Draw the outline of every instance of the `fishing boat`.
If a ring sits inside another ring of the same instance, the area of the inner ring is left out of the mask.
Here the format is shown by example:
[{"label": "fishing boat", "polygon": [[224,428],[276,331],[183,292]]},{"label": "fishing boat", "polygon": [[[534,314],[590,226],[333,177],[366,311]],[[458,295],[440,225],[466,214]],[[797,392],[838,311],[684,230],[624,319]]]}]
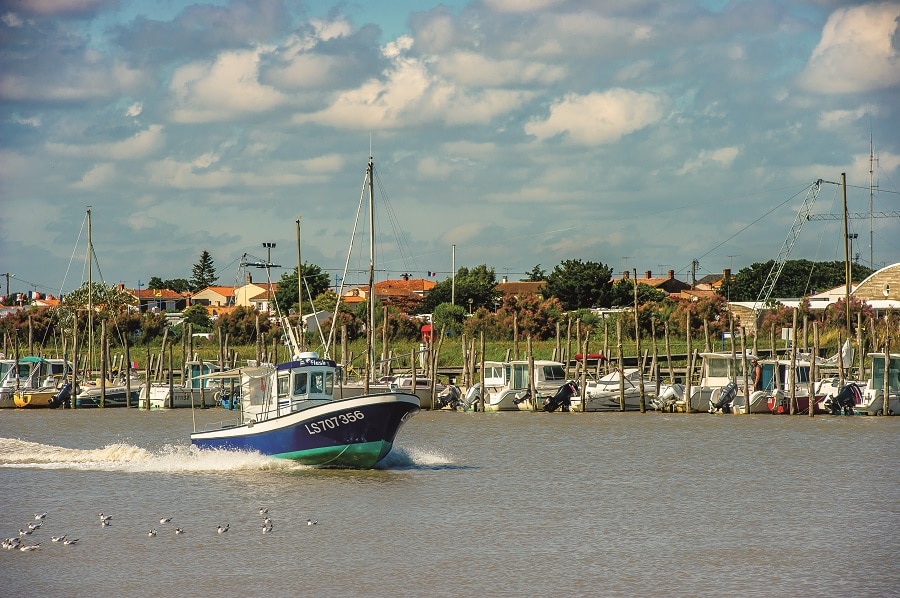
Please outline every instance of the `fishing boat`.
[{"label": "fishing boat", "polygon": [[374,394],[342,399],[334,399],[337,364],[333,360],[321,358],[314,352],[303,352],[291,361],[274,366],[241,369],[241,398],[239,422],[191,434],[191,443],[201,449],[216,449],[253,451],[280,458],[292,459],[309,466],[368,469],[373,467],[391,451],[396,435],[403,424],[420,410],[419,399],[414,395],[402,392]]},{"label": "fishing boat", "polygon": [[[397,432],[414,415],[420,411],[420,400],[416,395],[396,389],[345,398],[335,398],[338,366],[336,362],[315,352],[303,351],[286,317],[281,315],[282,327],[293,358],[276,366],[246,368],[240,372],[241,396],[238,422],[191,434],[191,443],[201,449],[216,449],[256,451],[265,455],[294,460],[309,466],[366,469],[374,467],[391,452]],[[369,158],[364,188],[369,190],[370,234],[374,237],[373,199],[374,164]],[[367,327],[367,381],[372,363],[372,345],[374,302],[370,301],[369,320]],[[374,283],[374,248],[370,244],[369,297]],[[297,223],[298,255],[298,274],[303,266],[299,258],[300,219]],[[235,376],[233,371],[210,374],[204,378]]]}]

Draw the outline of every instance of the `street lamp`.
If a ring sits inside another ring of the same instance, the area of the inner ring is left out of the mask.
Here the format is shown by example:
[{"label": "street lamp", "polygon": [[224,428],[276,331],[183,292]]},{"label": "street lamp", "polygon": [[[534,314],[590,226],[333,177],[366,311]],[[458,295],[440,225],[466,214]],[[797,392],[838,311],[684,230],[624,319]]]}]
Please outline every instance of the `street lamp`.
[{"label": "street lamp", "polygon": [[468,300],[469,313],[470,315],[472,314],[473,302],[473,298],[470,297]]},{"label": "street lamp", "polygon": [[267,278],[267,313],[271,313],[271,280],[270,276],[271,258],[271,249],[277,246],[275,242],[263,242],[262,246],[267,249],[267,260],[266,264]]}]

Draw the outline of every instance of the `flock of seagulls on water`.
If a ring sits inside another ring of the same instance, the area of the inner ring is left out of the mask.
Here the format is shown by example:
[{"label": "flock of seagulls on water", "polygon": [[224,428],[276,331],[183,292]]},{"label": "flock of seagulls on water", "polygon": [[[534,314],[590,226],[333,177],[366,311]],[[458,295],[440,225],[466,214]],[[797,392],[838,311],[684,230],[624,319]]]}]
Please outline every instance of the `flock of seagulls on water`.
[{"label": "flock of seagulls on water", "polygon": [[[2,548],[8,550],[18,550],[24,552],[30,552],[38,550],[41,546],[41,542],[26,544],[26,538],[32,535],[43,527],[48,512],[34,514],[34,521],[19,529],[18,536],[3,539]],[[265,507],[260,507],[258,511],[263,518],[261,528],[263,534],[271,533],[274,529],[273,520],[268,516],[269,510]],[[52,543],[58,543],[69,546],[79,543],[79,538],[70,538],[65,534],[60,536],[52,535],[50,539]],[[100,524],[104,528],[112,526],[112,516],[101,512],[99,516]],[[230,523],[217,525],[216,534],[226,534],[230,528]],[[163,517],[159,519],[159,525],[165,525],[173,522],[173,517]],[[147,533],[147,537],[155,537],[159,534],[157,528],[150,528]],[[182,527],[174,527],[174,535],[181,535],[186,532]],[[319,524],[317,520],[307,519],[305,525],[310,526]]]}]

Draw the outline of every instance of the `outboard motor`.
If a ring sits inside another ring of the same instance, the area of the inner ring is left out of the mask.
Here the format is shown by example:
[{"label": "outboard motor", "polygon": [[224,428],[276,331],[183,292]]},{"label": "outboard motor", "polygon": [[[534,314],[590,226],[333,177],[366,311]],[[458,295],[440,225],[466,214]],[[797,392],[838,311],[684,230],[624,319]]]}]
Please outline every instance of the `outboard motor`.
[{"label": "outboard motor", "polygon": [[71,393],[72,385],[70,381],[66,381],[60,389],[58,393],[53,397],[49,403],[49,407],[54,409],[64,405],[68,409],[71,405]]},{"label": "outboard motor", "polygon": [[478,411],[480,407],[481,395],[481,383],[477,383],[469,387],[460,405],[463,411]]},{"label": "outboard motor", "polygon": [[824,406],[829,409],[831,414],[836,415],[852,415],[854,412],[854,406],[862,402],[862,392],[859,386],[854,383],[849,383],[843,387],[836,396],[825,401]]},{"label": "outboard motor", "polygon": [[435,407],[438,409],[449,407],[453,410],[457,410],[460,405],[461,389],[454,384],[449,384],[440,394],[436,396],[436,403]]},{"label": "outboard motor", "polygon": [[514,404],[518,405],[530,399],[531,395],[530,389],[524,389],[517,393],[516,394],[513,400]]},{"label": "outboard motor", "polygon": [[718,401],[710,406],[710,413],[714,413],[720,410],[723,413],[732,413],[732,403],[737,394],[737,384],[733,381],[722,388],[720,396]]},{"label": "outboard motor", "polygon": [[575,395],[578,391],[576,384],[573,380],[569,380],[559,388],[554,396],[544,400],[543,411],[552,412],[558,409],[567,413],[570,410],[571,402],[571,397]]}]

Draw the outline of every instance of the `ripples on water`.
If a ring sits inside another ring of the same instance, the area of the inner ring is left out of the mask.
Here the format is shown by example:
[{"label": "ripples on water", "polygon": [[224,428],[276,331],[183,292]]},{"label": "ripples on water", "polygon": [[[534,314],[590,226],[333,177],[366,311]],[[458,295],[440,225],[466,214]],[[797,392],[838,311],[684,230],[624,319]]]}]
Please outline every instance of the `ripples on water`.
[{"label": "ripples on water", "polygon": [[[420,413],[401,431],[397,446],[376,471],[317,470],[251,453],[191,450],[187,438],[193,419],[221,418],[221,411],[148,413],[121,409],[66,412],[0,412],[0,537],[11,536],[46,510],[46,524],[26,541],[43,543],[36,552],[0,551],[0,583],[5,595],[163,595],[284,596],[641,595],[876,596],[898,594],[898,531],[897,418],[736,416],[637,414],[502,414]],[[267,506],[276,529],[262,533],[258,507]],[[51,534],[81,538],[75,547],[49,542]],[[97,513],[113,513],[113,526],[101,529]],[[227,523],[230,532],[217,535],[215,527]]]}]

